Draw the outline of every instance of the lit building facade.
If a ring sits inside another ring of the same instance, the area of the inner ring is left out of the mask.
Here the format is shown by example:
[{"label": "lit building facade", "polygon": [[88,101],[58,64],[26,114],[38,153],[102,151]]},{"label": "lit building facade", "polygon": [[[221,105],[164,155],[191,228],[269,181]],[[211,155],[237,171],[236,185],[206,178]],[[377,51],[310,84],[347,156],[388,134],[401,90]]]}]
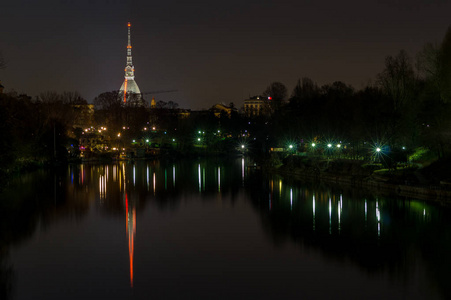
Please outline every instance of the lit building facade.
[{"label": "lit building facade", "polygon": [[266,97],[258,96],[253,96],[255,97],[251,97],[248,99],[244,100],[244,114],[249,117],[255,116],[266,115],[269,110],[269,105],[268,101]]}]

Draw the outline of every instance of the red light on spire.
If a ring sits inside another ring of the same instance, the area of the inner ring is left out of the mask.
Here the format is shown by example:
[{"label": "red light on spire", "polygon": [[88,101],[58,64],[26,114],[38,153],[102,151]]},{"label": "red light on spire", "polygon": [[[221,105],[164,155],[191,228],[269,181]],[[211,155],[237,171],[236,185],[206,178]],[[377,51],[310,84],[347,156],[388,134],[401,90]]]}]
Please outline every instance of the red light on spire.
[{"label": "red light on spire", "polygon": [[268,95],[268,100],[271,100],[273,98],[269,96]]}]

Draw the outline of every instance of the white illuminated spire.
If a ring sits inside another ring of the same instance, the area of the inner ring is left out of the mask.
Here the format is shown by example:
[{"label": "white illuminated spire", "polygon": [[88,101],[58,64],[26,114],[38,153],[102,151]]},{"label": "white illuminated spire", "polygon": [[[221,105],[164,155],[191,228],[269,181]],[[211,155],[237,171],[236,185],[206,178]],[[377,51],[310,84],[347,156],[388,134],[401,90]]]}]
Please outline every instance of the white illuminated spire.
[{"label": "white illuminated spire", "polygon": [[135,80],[134,71],[134,67],[132,62],[131,45],[131,26],[130,21],[127,25],[128,29],[128,34],[127,57],[127,61],[125,69],[125,79],[120,89],[120,94],[123,99],[124,104],[133,96],[135,101],[141,101],[141,93],[139,88]]}]

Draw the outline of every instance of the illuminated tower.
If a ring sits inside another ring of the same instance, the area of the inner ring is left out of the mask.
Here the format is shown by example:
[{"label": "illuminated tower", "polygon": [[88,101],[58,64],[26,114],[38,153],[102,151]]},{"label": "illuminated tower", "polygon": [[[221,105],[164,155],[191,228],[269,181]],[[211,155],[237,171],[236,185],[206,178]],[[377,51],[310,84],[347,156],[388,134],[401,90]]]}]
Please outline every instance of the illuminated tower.
[{"label": "illuminated tower", "polygon": [[134,71],[134,67],[132,62],[131,47],[132,49],[131,42],[131,36],[130,31],[131,25],[129,21],[128,25],[128,34],[127,57],[127,61],[125,69],[125,79],[120,89],[120,94],[124,105],[128,102],[129,104],[139,105],[143,104],[140,90],[135,80]]}]

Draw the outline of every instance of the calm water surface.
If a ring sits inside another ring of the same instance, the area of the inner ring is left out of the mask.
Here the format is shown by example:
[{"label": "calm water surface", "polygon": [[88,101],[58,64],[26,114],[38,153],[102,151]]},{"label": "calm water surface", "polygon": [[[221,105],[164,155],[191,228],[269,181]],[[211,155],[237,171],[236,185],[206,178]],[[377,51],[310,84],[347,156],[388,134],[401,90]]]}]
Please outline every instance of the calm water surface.
[{"label": "calm water surface", "polygon": [[58,171],[41,171],[23,176],[6,188],[0,195],[0,299],[294,299],[442,299],[451,298],[451,286],[448,279],[451,268],[451,210],[445,205],[409,199],[393,199],[338,187],[299,182],[292,179],[262,174],[248,167],[247,159],[234,160],[194,160],[179,162],[165,162],[161,161],[71,166]]}]

